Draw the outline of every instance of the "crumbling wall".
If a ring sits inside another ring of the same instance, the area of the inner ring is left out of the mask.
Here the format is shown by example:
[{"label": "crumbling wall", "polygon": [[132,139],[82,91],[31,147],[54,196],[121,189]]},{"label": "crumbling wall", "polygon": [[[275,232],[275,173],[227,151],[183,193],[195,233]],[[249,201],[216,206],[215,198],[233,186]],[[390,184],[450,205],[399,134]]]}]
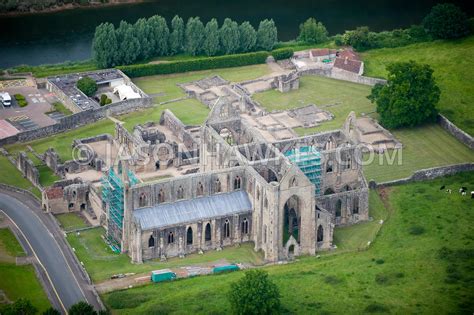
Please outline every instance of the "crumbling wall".
[{"label": "crumbling wall", "polygon": [[26,153],[22,152],[20,152],[16,161],[16,165],[18,169],[22,172],[23,176],[29,180],[32,184],[39,188],[41,188],[39,172],[38,170],[32,161],[27,157]]}]

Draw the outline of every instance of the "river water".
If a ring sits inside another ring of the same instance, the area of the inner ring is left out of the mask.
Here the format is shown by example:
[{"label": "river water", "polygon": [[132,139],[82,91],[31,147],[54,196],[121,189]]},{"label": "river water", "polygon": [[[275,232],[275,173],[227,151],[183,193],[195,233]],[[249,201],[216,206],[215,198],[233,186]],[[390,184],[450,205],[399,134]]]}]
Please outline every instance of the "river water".
[{"label": "river water", "polygon": [[10,17],[0,17],[0,67],[8,67],[21,64],[35,65],[87,59],[91,57],[91,41],[96,25],[106,21],[117,25],[122,19],[133,22],[142,17],[148,17],[159,13],[170,21],[176,13],[186,19],[191,16],[200,16],[204,22],[216,16],[221,24],[225,16],[240,22],[247,20],[257,27],[260,20],[267,18],[273,18],[277,24],[280,40],[288,40],[297,37],[299,24],[309,17],[315,17],[324,23],[331,35],[362,25],[367,25],[373,30],[379,31],[408,26],[420,22],[437,0],[353,0],[349,1],[339,0],[237,0],[160,0],[155,2],[70,10],[60,12]]}]

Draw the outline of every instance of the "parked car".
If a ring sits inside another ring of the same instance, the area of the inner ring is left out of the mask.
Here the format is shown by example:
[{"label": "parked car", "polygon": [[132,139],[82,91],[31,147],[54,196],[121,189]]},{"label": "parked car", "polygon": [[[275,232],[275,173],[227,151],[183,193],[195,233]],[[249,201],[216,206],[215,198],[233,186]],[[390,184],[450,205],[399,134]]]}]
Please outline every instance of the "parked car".
[{"label": "parked car", "polygon": [[1,102],[3,106],[8,107],[12,106],[11,105],[11,97],[9,93],[7,92],[1,92],[0,95],[0,102]]}]

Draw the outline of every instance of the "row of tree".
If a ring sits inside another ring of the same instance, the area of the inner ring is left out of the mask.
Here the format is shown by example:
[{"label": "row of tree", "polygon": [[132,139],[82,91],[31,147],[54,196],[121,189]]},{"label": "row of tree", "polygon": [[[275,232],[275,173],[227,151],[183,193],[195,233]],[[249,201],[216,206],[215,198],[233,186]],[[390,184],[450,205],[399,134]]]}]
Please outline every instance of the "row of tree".
[{"label": "row of tree", "polygon": [[265,20],[261,21],[257,30],[248,22],[238,23],[227,17],[220,28],[216,19],[211,19],[205,26],[199,17],[190,17],[186,24],[181,17],[175,16],[171,22],[171,28],[169,28],[166,19],[160,16],[154,16],[147,19],[143,18],[138,20],[135,24],[129,24],[123,20],[116,29],[112,23],[103,23],[96,28],[93,43],[93,52],[94,58],[100,67],[107,67],[131,64],[139,60],[145,60],[151,57],[173,55],[184,53],[195,56],[201,54],[211,56],[261,50],[271,50],[277,42],[277,29],[273,20]]}]

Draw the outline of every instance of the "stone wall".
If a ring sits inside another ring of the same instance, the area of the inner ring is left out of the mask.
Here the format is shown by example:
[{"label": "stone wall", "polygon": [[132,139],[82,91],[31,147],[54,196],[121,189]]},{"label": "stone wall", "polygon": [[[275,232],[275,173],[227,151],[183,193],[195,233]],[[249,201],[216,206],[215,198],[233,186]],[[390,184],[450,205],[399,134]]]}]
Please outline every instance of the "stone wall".
[{"label": "stone wall", "polygon": [[335,69],[330,70],[324,69],[308,69],[306,70],[299,71],[300,75],[316,75],[341,80],[372,86],[376,84],[386,84],[387,80],[377,78],[362,76],[358,75],[358,74],[343,70]]},{"label": "stone wall", "polygon": [[463,164],[459,164],[432,168],[419,170],[415,172],[412,176],[405,178],[386,182],[378,183],[372,180],[369,183],[369,187],[373,189],[379,187],[385,187],[406,184],[411,182],[415,182],[435,179],[441,177],[452,175],[463,172],[469,172],[474,171],[474,163],[465,163]]},{"label": "stone wall", "polygon": [[32,161],[27,157],[26,153],[22,152],[20,152],[16,161],[16,165],[18,169],[22,172],[23,176],[31,182],[32,184],[41,189],[41,186],[39,178],[39,172],[38,170]]},{"label": "stone wall", "polygon": [[463,143],[471,149],[474,149],[474,138],[458,127],[449,120],[444,116],[440,114],[438,116],[438,122],[441,126],[442,127],[457,139]]}]

